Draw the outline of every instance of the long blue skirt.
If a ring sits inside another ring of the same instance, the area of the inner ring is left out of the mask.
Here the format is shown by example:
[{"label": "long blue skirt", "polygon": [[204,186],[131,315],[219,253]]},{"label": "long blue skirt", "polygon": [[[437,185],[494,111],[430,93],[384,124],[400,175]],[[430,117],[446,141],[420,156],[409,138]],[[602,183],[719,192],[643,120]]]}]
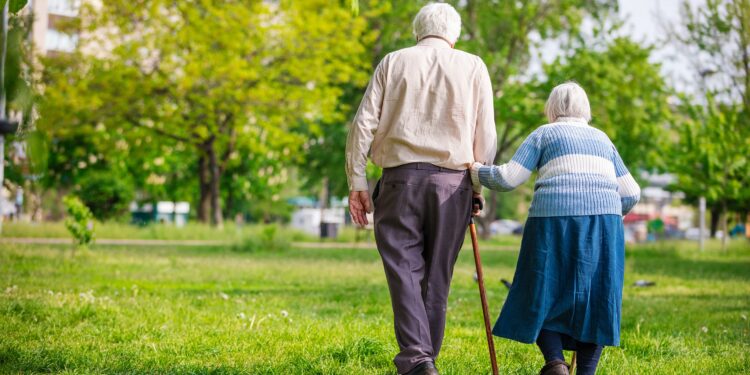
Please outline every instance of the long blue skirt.
[{"label": "long blue skirt", "polygon": [[567,334],[578,341],[610,346],[619,346],[622,295],[624,271],[624,241],[622,217],[618,215],[596,215],[592,216],[534,217],[527,219],[513,283],[493,331],[495,335],[525,343],[534,343],[541,329]]}]

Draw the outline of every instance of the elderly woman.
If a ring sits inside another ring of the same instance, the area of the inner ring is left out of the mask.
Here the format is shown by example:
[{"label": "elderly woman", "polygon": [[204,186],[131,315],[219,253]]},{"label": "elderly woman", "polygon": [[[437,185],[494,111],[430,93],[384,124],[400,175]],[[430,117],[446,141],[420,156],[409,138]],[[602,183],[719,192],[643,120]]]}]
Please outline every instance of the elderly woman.
[{"label": "elderly woman", "polygon": [[589,102],[586,93],[578,84],[569,82],[553,88],[544,110],[550,123],[537,128],[522,144],[509,163],[498,166],[485,166],[474,162],[471,172],[472,179],[491,189],[502,191],[510,191],[528,179],[535,169],[538,173],[513,283],[493,332],[495,335],[526,343],[537,343],[546,361],[540,374],[569,374],[569,365],[564,361],[563,348],[578,351],[578,375],[594,374],[603,346],[618,346],[619,339],[624,262],[624,243],[622,217],[639,201],[640,190],[607,135],[587,123],[591,118]]}]

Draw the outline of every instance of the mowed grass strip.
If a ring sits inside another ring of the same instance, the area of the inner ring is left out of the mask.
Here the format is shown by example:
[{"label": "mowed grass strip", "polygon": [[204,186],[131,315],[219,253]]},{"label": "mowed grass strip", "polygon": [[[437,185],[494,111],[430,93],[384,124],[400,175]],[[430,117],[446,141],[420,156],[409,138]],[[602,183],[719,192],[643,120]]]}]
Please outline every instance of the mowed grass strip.
[{"label": "mowed grass strip", "polygon": [[[396,374],[390,360],[398,349],[393,336],[390,303],[381,261],[375,251],[338,249],[292,250],[279,253],[235,253],[224,248],[102,247],[71,257],[67,246],[2,244],[0,256],[0,373],[139,373],[362,374]],[[628,249],[622,323],[622,347],[605,349],[599,374],[750,374],[750,249],[746,242],[735,242],[726,254],[714,249],[700,254],[691,245],[679,243]],[[466,250],[459,257],[450,298],[447,336],[437,365],[444,374],[489,374],[489,365],[471,252]],[[483,255],[490,307],[496,317],[508,292],[498,279],[512,279],[517,253],[508,251],[486,251]],[[535,347],[496,338],[501,374],[536,374],[543,362]],[[656,282],[654,287],[638,288],[631,285],[640,278]]]}]

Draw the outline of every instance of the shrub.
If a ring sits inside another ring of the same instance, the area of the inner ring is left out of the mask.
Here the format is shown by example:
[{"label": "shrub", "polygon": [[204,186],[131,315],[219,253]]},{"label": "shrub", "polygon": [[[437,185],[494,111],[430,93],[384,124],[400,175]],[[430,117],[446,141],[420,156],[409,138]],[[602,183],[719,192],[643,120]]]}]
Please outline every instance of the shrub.
[{"label": "shrub", "polygon": [[98,171],[91,174],[82,179],[77,194],[98,220],[106,220],[120,215],[125,212],[134,195],[132,185],[128,178],[111,172]]},{"label": "shrub", "polygon": [[282,233],[280,233],[280,228],[276,225],[268,225],[260,227],[258,233],[254,233],[240,240],[233,248],[235,251],[246,252],[258,252],[262,251],[269,252],[279,252],[287,250],[290,248],[291,244],[289,237]]},{"label": "shrub", "polygon": [[89,209],[81,200],[74,196],[66,196],[64,199],[64,203],[68,216],[65,221],[65,226],[71,234],[76,242],[79,248],[85,248],[92,242],[94,238],[93,215]]}]

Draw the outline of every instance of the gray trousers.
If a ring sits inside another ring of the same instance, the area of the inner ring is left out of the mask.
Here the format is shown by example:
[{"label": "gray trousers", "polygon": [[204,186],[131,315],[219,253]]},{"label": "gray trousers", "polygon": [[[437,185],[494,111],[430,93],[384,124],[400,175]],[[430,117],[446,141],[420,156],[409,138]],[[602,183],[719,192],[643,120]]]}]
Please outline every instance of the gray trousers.
[{"label": "gray trousers", "polygon": [[394,316],[395,335],[401,351],[393,359],[399,373],[405,373],[423,362],[434,362],[439,353],[443,339],[445,325],[447,301],[454,265],[463,242],[471,213],[472,192],[470,176],[467,171],[450,170],[423,163],[413,163],[385,170],[373,196],[375,235],[378,249],[382,259],[389,288]]}]

